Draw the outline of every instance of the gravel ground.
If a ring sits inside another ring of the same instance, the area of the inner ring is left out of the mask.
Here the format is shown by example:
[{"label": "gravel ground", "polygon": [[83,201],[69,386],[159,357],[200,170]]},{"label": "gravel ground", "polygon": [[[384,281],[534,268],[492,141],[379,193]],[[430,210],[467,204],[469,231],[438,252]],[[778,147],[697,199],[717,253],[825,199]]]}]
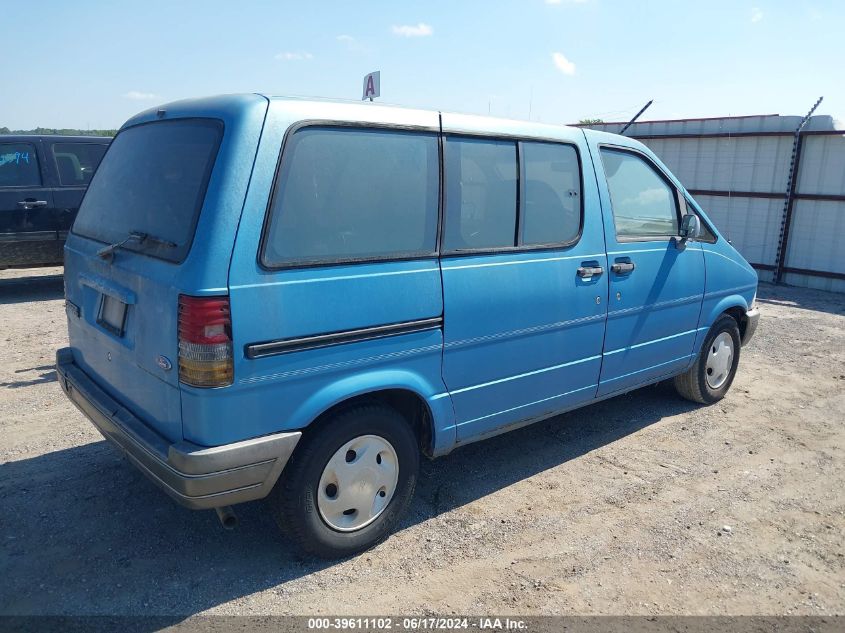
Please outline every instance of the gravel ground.
[{"label": "gravel ground", "polygon": [[503,613],[522,614],[845,614],[845,296],[785,287],[760,286],[762,321],[756,337],[743,351],[739,374],[727,399],[706,409],[680,399],[665,385],[647,388],[425,462],[412,510],[396,534],[374,550],[337,564],[301,558],[276,530],[260,502],[239,507],[239,529],[224,533],[212,512],[192,512],[174,504],[113,450],[60,392],[52,367],[54,350],[67,342],[60,270],[0,272],[0,464],[0,614],[250,614]]}]

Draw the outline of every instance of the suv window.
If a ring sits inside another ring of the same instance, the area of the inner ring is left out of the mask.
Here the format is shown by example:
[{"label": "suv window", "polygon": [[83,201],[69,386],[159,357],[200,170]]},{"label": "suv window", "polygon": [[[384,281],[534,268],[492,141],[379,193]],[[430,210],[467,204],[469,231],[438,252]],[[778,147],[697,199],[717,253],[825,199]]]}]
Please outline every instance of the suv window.
[{"label": "suv window", "polygon": [[581,224],[581,179],[577,152],[573,146],[563,144],[534,142],[523,142],[520,146],[524,177],[521,188],[523,195],[520,209],[523,245],[559,244],[571,242],[579,236]]},{"label": "suv window", "polygon": [[0,187],[37,187],[41,185],[40,172],[35,147],[28,143],[0,143]]},{"label": "suv window", "polygon": [[445,192],[446,202],[446,223],[444,239],[444,250],[451,251],[515,247],[517,196],[517,155],[516,142],[481,139],[459,138],[448,138],[445,144],[446,174]]},{"label": "suv window", "polygon": [[89,183],[101,160],[108,146],[107,144],[85,143],[57,143],[52,146],[52,152],[61,186],[84,186]]},{"label": "suv window", "polygon": [[147,241],[129,240],[122,247],[173,262],[181,262],[189,251],[213,166],[223,134],[223,125],[219,120],[199,118],[195,119],[177,119],[140,124],[119,132],[112,142],[87,191],[72,229],[74,233],[106,243],[122,242],[133,232],[146,233],[158,239]]},{"label": "suv window", "polygon": [[380,129],[307,127],[294,133],[286,145],[275,187],[262,262],[270,267],[291,264],[380,259],[432,254],[436,251],[439,187],[439,146],[437,134]]},{"label": "suv window", "polygon": [[631,152],[602,148],[601,155],[609,190],[617,237],[622,238],[678,236],[678,213],[676,192],[655,169],[652,165],[639,155]]}]

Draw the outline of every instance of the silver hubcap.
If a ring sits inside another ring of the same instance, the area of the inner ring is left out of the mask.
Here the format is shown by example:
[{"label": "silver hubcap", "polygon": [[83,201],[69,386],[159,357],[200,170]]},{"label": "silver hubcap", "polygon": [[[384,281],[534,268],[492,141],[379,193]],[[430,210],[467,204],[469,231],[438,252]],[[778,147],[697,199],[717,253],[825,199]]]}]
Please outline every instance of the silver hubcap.
[{"label": "silver hubcap", "polygon": [[321,517],[332,528],[339,531],[352,531],[360,529],[371,523],[385,510],[396,490],[399,473],[398,458],[392,445],[382,437],[374,435],[364,435],[347,442],[333,455],[326,465],[321,476],[317,493],[317,504]]},{"label": "silver hubcap", "polygon": [[706,380],[709,387],[713,389],[718,389],[725,383],[729,376],[731,370],[734,352],[734,345],[732,337],[726,332],[722,332],[713,341],[708,352],[706,364]]}]

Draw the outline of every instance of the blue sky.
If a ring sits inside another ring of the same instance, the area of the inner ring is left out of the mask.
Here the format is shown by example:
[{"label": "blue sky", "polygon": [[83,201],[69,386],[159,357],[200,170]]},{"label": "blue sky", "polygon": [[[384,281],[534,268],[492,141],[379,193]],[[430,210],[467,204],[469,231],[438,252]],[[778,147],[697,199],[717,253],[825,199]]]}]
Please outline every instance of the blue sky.
[{"label": "blue sky", "polygon": [[260,92],[360,99],[363,74],[380,69],[382,102],[566,124],[587,117],[626,121],[651,97],[656,100],[644,119],[773,113],[804,114],[819,95],[826,97],[818,112],[845,120],[845,2],[833,0],[786,1],[744,0],[673,1],[567,0],[460,1],[318,0],[305,1],[201,0],[24,1],[2,0],[0,78],[5,93],[0,110],[0,125],[15,128],[47,127],[116,128],[136,111],[179,98],[234,92]]}]

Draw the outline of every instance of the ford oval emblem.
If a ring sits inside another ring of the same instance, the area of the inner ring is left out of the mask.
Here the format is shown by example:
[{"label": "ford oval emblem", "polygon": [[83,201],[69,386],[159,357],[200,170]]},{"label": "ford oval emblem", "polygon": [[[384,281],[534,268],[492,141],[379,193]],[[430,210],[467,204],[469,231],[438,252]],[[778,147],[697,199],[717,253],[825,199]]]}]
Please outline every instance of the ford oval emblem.
[{"label": "ford oval emblem", "polygon": [[162,355],[159,355],[156,360],[157,365],[164,371],[168,371],[172,369],[172,364],[170,360],[166,357]]}]

